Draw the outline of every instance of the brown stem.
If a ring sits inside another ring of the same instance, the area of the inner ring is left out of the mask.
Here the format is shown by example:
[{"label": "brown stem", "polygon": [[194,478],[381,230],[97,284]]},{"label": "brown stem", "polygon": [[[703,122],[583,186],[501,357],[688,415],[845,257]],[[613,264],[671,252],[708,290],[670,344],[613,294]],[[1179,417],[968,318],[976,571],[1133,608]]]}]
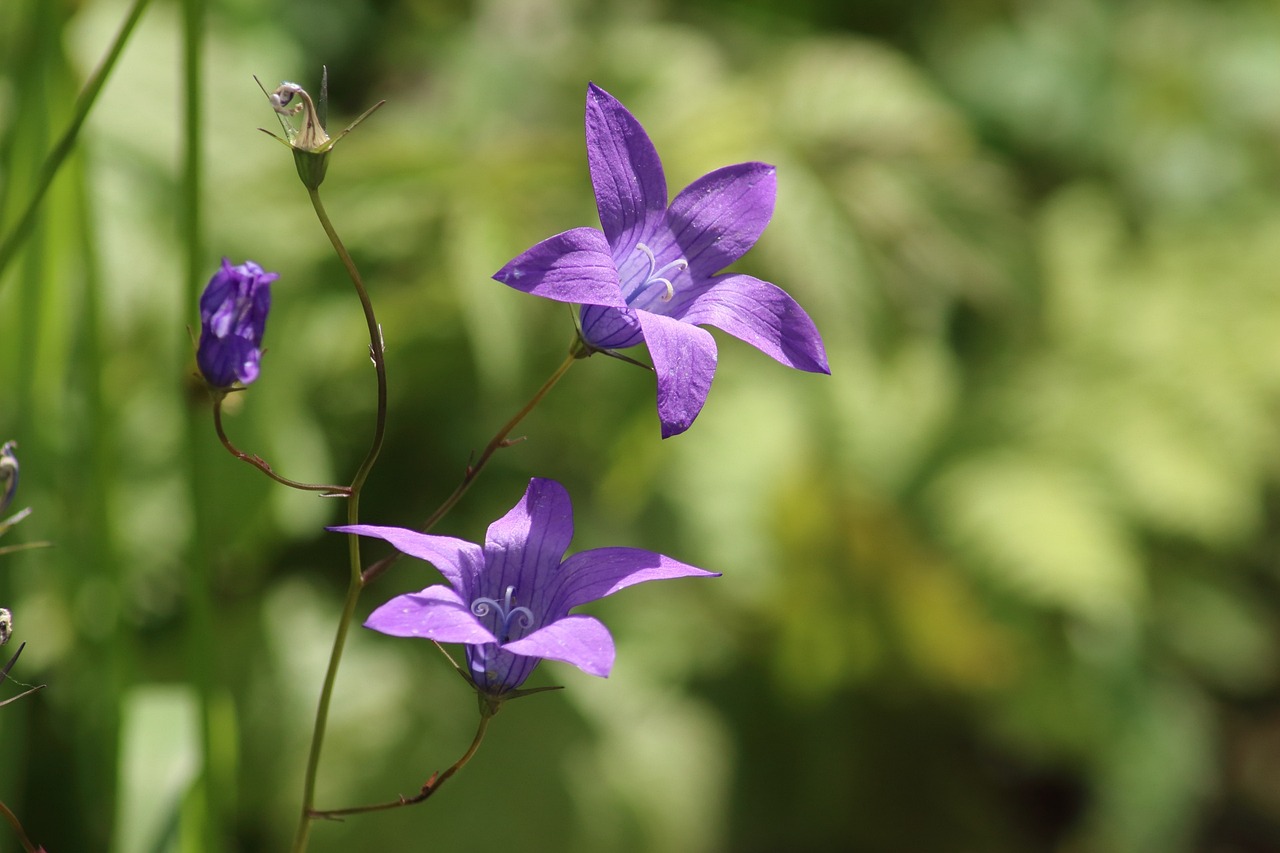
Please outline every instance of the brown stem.
[{"label": "brown stem", "polygon": [[[544,383],[532,397],[493,437],[476,460],[468,465],[462,480],[452,493],[427,519],[419,528],[424,533],[430,531],[460,500],[497,450],[518,443],[521,439],[507,439],[511,432],[538,404],[563,376],[577,359],[583,357],[584,351],[576,340],[567,358]],[[402,555],[396,551],[369,566],[362,574],[365,586],[382,574]]]},{"label": "brown stem", "polygon": [[480,722],[473,741],[462,757],[442,773],[433,773],[417,794],[410,797],[402,795],[391,801],[361,806],[330,810],[312,810],[308,813],[311,818],[334,820],[350,815],[382,811],[417,804],[425,801],[433,794],[451,777],[466,765],[477,752],[484,737],[493,711],[487,708],[482,711]]},{"label": "brown stem", "polygon": [[13,812],[2,802],[0,802],[0,816],[4,817],[13,829],[26,853],[37,853],[38,848],[31,842],[24,829],[21,823]]},{"label": "brown stem", "polygon": [[224,447],[234,456],[257,468],[274,480],[284,485],[298,490],[323,492],[325,496],[347,497],[351,495],[352,489],[346,486],[336,485],[303,483],[286,478],[274,472],[270,465],[258,456],[245,453],[236,448],[226,435],[222,422],[222,396],[217,396],[214,403],[214,423],[217,434]]}]

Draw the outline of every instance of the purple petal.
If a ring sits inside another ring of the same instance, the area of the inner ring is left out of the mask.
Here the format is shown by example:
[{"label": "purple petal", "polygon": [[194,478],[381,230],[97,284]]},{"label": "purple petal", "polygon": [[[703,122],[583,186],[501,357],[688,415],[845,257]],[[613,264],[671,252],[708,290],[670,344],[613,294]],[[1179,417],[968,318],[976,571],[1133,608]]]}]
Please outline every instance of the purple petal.
[{"label": "purple petal", "polygon": [[786,293],[775,285],[747,275],[734,274],[714,278],[707,289],[680,313],[680,319],[687,323],[704,324],[719,328],[753,346],[785,365],[809,372],[830,373],[824,346],[816,326],[803,309]]},{"label": "purple petal", "polygon": [[570,230],[544,240],[515,258],[493,275],[494,279],[523,292],[563,302],[624,307],[619,278],[605,235],[596,229],[583,227]]},{"label": "purple petal", "polygon": [[252,341],[234,335],[221,339],[208,335],[202,335],[197,350],[197,363],[201,373],[212,386],[219,387],[229,387],[237,380],[246,386],[255,381],[259,376],[261,351]]},{"label": "purple petal", "polygon": [[663,438],[674,436],[687,430],[704,405],[715,371],[717,358],[715,342],[710,333],[686,322],[640,310],[638,314],[657,378],[657,403]]},{"label": "purple petal", "polygon": [[503,650],[521,655],[556,660],[572,664],[589,674],[607,678],[615,658],[614,642],[605,626],[593,617],[581,615],[571,615],[552,623],[519,640],[504,644]]},{"label": "purple petal", "polygon": [[501,601],[508,587],[512,587],[526,599],[523,603],[537,604],[528,599],[539,595],[560,564],[573,536],[572,506],[566,490],[557,481],[535,478],[530,481],[523,497],[506,515],[489,525],[484,550],[485,572],[479,594]]},{"label": "purple petal", "polygon": [[756,243],[772,216],[776,197],[776,168],[768,164],[752,162],[722,168],[703,176],[683,190],[671,204],[667,221],[694,278],[713,275],[741,257]]},{"label": "purple petal", "polygon": [[599,306],[584,306],[579,309],[581,333],[584,341],[594,347],[601,349],[623,349],[637,345],[643,341],[643,334],[635,312],[628,309],[621,309]]},{"label": "purple petal", "polygon": [[574,607],[608,596],[622,589],[643,582],[684,577],[719,577],[719,573],[710,572],[678,561],[659,553],[636,548],[610,547],[579,552],[562,563],[555,588],[552,592],[552,607],[559,612],[566,612]]},{"label": "purple petal", "polygon": [[477,645],[473,644],[466,646],[466,655],[472,678],[483,691],[493,694],[501,694],[517,688],[524,682],[540,662],[540,658],[515,654],[493,643]]},{"label": "purple petal", "polygon": [[364,623],[365,627],[389,635],[401,637],[419,637],[444,642],[472,644],[492,643],[497,640],[474,616],[465,602],[450,588],[437,584],[415,593],[396,596],[376,609]]},{"label": "purple petal", "polygon": [[484,566],[483,550],[476,544],[451,537],[431,535],[396,527],[368,525],[330,526],[329,531],[354,534],[383,539],[403,553],[429,562],[437,568],[459,593],[469,598],[473,595],[476,580]]},{"label": "purple petal", "polygon": [[586,136],[589,167],[601,223],[610,245],[630,248],[649,224],[659,222],[667,207],[667,191],[662,165],[654,146],[641,125],[617,99],[594,84],[589,84],[586,106]]}]

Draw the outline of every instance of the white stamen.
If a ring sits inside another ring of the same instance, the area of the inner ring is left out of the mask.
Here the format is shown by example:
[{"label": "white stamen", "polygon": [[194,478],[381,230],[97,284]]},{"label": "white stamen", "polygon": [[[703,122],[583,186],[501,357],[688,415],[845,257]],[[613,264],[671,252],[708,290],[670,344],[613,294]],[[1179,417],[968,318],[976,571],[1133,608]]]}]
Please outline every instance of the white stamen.
[{"label": "white stamen", "polygon": [[644,254],[649,263],[649,270],[641,290],[645,290],[654,284],[662,284],[667,292],[659,298],[665,302],[670,300],[674,297],[675,289],[669,278],[663,277],[666,272],[673,270],[677,273],[687,269],[689,265],[685,259],[681,258],[676,259],[666,264],[659,269],[653,252],[645,243],[637,243],[636,247]]},{"label": "white stamen", "polygon": [[499,616],[501,621],[501,629],[498,638],[500,644],[508,642],[512,626],[518,618],[518,624],[522,627],[527,629],[533,625],[534,619],[533,613],[528,607],[520,606],[514,606],[514,586],[508,586],[505,592],[504,601],[500,603],[491,598],[485,597],[478,598],[473,601],[470,609],[474,615],[484,617],[495,611]]}]

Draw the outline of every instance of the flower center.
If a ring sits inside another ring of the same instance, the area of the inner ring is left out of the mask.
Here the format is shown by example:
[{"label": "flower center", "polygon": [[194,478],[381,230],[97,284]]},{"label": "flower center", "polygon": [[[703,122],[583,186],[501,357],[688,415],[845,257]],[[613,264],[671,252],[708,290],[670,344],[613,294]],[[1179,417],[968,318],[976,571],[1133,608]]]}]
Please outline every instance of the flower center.
[{"label": "flower center", "polygon": [[514,586],[507,586],[502,603],[487,597],[476,598],[471,605],[471,612],[478,617],[484,617],[496,612],[501,621],[500,630],[497,635],[499,644],[504,644],[509,641],[512,626],[517,624],[526,629],[532,626],[534,619],[532,611],[526,606],[514,606]]},{"label": "flower center", "polygon": [[656,258],[652,250],[645,243],[637,243],[636,248],[644,255],[648,262],[649,268],[643,283],[637,291],[637,296],[643,293],[655,285],[662,285],[666,292],[658,298],[665,302],[669,301],[674,297],[675,289],[670,279],[666,275],[678,273],[688,268],[689,264],[685,259],[681,258],[676,259],[658,268]]}]

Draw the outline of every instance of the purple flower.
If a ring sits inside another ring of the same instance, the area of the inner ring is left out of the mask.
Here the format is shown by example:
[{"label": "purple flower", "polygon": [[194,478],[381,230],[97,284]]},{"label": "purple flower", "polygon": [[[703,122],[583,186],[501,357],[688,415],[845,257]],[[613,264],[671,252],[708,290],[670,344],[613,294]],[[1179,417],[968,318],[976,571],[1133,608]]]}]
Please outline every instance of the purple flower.
[{"label": "purple flower", "polygon": [[400,528],[365,525],[333,527],[329,530],[382,538],[404,553],[431,562],[450,583],[391,598],[371,614],[364,626],[389,635],[464,644],[472,678],[479,689],[492,696],[519,688],[541,657],[571,663],[591,675],[608,676],[615,657],[613,640],[602,623],[590,616],[569,614],[571,609],[640,582],[688,576],[719,576],[647,550],[615,547],[585,551],[563,559],[573,534],[572,507],[566,490],[556,481],[534,478],[519,503],[488,528],[484,547],[457,538],[424,534]]},{"label": "purple flower", "polygon": [[579,227],[544,240],[506,264],[493,278],[516,289],[555,300],[580,304],[581,337],[592,349],[615,350],[646,342],[657,376],[657,402],[664,438],[686,431],[703,407],[717,366],[715,339],[698,324],[712,325],[748,343],[787,366],[811,372],[830,373],[822,340],[811,319],[790,296],[773,284],[743,274],[716,274],[743,255],[757,240],[772,216],[776,194],[775,167],[760,162],[744,163],[712,171],[681,191],[668,208],[665,175],[655,148],[639,122],[610,94],[590,83],[586,102],[586,137],[589,167],[603,231]]},{"label": "purple flower", "polygon": [[235,267],[224,257],[221,269],[212,277],[200,299],[201,336],[197,352],[197,364],[207,382],[216,389],[229,389],[237,380],[245,386],[258,378],[262,339],[270,303],[270,283],[278,278],[278,274],[266,272],[252,260]]}]

